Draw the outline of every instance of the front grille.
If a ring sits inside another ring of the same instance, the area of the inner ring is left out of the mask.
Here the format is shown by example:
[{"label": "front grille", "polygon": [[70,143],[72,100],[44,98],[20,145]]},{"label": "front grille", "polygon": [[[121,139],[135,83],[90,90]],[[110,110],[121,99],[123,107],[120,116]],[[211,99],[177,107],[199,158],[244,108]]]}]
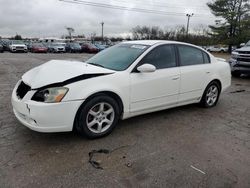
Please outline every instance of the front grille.
[{"label": "front grille", "polygon": [[23,47],[16,47],[17,50],[23,50],[25,48]]},{"label": "front grille", "polygon": [[239,54],[250,54],[250,51],[240,51]]},{"label": "front grille", "polygon": [[237,58],[237,61],[250,62],[250,58]]},{"label": "front grille", "polygon": [[16,93],[18,97],[18,98],[22,99],[27,93],[27,92],[31,90],[31,87],[26,84],[22,81],[21,82],[16,91]]}]

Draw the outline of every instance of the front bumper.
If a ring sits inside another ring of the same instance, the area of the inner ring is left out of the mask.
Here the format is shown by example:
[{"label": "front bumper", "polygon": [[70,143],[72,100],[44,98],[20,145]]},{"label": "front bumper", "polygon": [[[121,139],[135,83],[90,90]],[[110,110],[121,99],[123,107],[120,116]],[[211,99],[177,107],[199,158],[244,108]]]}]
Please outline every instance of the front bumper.
[{"label": "front bumper", "polygon": [[250,63],[248,62],[238,61],[231,59],[230,58],[229,62],[231,69],[232,72],[240,72],[244,74],[245,72],[245,74],[249,74],[250,72]]},{"label": "front bumper", "polygon": [[63,132],[72,131],[75,117],[78,109],[83,102],[82,100],[76,101],[71,101],[56,103],[48,103],[38,102],[30,100],[33,95],[36,92],[32,90],[27,93],[23,99],[19,99],[16,95],[16,90],[20,82],[19,81],[14,89],[12,95],[12,104],[14,113],[16,117],[22,124],[31,129],[35,131],[42,132]]},{"label": "front bumper", "polygon": [[81,49],[71,49],[71,52],[77,52],[75,53],[80,52],[81,52]]},{"label": "front bumper", "polygon": [[59,48],[60,49],[56,48],[55,51],[55,52],[59,53],[62,52],[62,53],[66,52],[65,49],[61,49]]},{"label": "front bumper", "polygon": [[11,49],[11,52],[28,52],[28,49],[22,48],[24,49],[20,48],[15,48]]},{"label": "front bumper", "polygon": [[46,53],[47,51],[47,49],[34,49],[33,52],[40,53]]}]

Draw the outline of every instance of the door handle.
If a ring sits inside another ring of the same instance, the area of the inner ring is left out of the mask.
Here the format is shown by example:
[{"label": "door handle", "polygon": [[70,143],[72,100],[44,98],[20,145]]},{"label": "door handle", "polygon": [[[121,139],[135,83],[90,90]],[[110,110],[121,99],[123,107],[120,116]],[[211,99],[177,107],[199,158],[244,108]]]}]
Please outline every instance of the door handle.
[{"label": "door handle", "polygon": [[173,77],[172,80],[177,80],[181,77]]},{"label": "door handle", "polygon": [[210,74],[210,72],[208,71],[205,73]]}]

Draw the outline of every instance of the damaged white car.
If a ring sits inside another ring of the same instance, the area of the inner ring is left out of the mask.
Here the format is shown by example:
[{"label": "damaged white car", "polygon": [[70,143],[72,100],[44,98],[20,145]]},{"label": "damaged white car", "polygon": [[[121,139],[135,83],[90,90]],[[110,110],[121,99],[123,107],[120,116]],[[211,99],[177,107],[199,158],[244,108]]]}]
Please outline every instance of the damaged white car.
[{"label": "damaged white car", "polygon": [[224,61],[216,58],[201,48],[189,44],[170,41],[135,41],[121,43],[103,51],[84,62],[52,60],[25,73],[15,87],[12,94],[12,102],[14,113],[18,120],[23,124],[33,130],[41,132],[56,132],[71,131],[74,129],[80,133],[90,138],[95,138],[107,135],[113,130],[119,119],[124,119],[147,113],[193,103],[199,103],[206,107],[212,107],[216,105],[219,99],[220,93],[230,86],[231,82],[231,76],[229,64]]}]

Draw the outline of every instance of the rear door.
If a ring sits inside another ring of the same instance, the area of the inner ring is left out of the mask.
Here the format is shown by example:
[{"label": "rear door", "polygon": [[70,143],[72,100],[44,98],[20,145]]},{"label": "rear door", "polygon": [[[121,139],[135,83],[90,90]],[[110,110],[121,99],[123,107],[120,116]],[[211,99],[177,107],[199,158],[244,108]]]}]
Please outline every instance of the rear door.
[{"label": "rear door", "polygon": [[180,71],[178,66],[177,68],[176,53],[174,45],[162,45],[157,47],[147,54],[141,61],[137,66],[137,67],[143,64],[151,64],[156,67],[156,71],[149,73],[141,73],[135,70],[130,75],[130,109],[131,113],[140,111],[153,109],[170,105],[174,104],[178,102],[179,87],[180,81]]},{"label": "rear door", "polygon": [[212,74],[212,66],[210,62],[210,59],[207,53],[202,50],[192,46],[184,45],[177,45],[179,56],[180,72],[181,76],[180,83],[180,91],[179,102],[190,102],[188,101],[198,100],[202,95],[206,86],[208,83],[210,78],[210,74]]}]

